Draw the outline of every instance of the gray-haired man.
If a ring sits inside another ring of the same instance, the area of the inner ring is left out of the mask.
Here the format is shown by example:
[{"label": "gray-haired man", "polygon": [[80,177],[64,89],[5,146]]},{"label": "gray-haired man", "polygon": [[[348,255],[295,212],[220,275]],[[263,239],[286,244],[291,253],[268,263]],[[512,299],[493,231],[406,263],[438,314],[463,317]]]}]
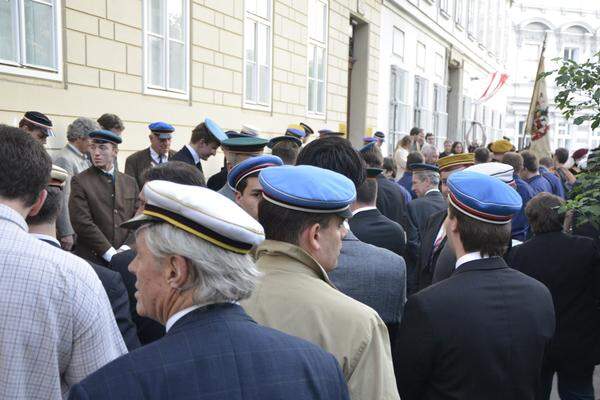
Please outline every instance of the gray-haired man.
[{"label": "gray-haired man", "polygon": [[57,220],[57,237],[61,243],[61,246],[67,251],[71,250],[74,243],[74,233],[69,216],[69,212],[67,203],[70,195],[70,178],[75,175],[85,170],[91,166],[89,158],[87,154],[89,147],[89,133],[95,130],[99,129],[99,125],[94,121],[88,118],[80,117],[75,120],[68,126],[67,133],[67,138],[68,142],[65,147],[58,152],[54,158],[53,163],[66,170],[69,174],[69,178],[66,183],[64,189],[64,202]]}]

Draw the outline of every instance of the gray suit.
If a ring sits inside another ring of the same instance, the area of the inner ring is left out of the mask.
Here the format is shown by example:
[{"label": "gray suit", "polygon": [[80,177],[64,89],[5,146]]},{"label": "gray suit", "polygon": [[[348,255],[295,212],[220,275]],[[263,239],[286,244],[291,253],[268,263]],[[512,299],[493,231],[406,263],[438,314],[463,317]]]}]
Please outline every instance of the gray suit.
[{"label": "gray suit", "polygon": [[235,201],[235,192],[231,189],[227,183],[216,193],[218,193],[228,198],[233,201]]},{"label": "gray suit", "polygon": [[74,234],[69,215],[68,202],[70,191],[70,178],[82,172],[91,166],[90,160],[73,146],[68,144],[56,154],[53,161],[54,164],[64,169],[69,173],[69,177],[65,184],[64,191],[64,201],[56,222],[57,228],[57,237],[60,238]]}]

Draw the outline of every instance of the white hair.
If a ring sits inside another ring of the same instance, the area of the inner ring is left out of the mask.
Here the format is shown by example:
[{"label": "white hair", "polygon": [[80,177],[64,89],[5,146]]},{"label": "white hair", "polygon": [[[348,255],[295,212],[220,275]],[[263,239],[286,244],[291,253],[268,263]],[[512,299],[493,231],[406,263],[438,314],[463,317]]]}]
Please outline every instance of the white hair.
[{"label": "white hair", "polygon": [[440,179],[440,174],[434,171],[422,170],[418,170],[420,171],[414,171],[413,174],[417,179],[422,182],[428,179],[431,185],[431,186],[436,187],[439,185]]},{"label": "white hair", "polygon": [[421,149],[421,152],[424,157],[425,158],[433,156],[437,154],[437,150],[435,146],[428,144],[424,144]]},{"label": "white hair", "polygon": [[97,122],[85,117],[79,117],[70,124],[67,129],[67,139],[71,142],[76,140],[79,138],[88,137],[91,132],[101,128]]},{"label": "white hair", "polygon": [[260,273],[249,255],[240,254],[225,250],[202,239],[166,223],[145,225],[136,232],[136,236],[145,231],[145,242],[150,252],[158,259],[163,259],[170,256],[178,255],[186,259],[191,267],[188,281],[181,290],[194,290],[193,297],[194,304],[238,301],[249,297],[254,289]]}]

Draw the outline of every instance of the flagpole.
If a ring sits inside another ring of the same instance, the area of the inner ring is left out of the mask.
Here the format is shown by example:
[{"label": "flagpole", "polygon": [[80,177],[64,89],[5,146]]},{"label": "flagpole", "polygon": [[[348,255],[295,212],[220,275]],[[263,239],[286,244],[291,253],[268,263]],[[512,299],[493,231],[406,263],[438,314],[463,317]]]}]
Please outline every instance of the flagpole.
[{"label": "flagpole", "polygon": [[[526,121],[526,125],[524,130],[522,140],[521,142],[524,146],[527,134],[531,135],[532,123],[533,119],[531,118],[535,110],[535,106],[536,106],[534,102],[537,91],[538,86],[540,82],[538,78],[540,73],[545,71],[540,71],[540,66],[544,56],[546,45],[547,35],[547,31],[545,34],[539,61],[536,73],[535,81],[532,93],[530,104]],[[519,150],[523,150],[523,146],[519,146]]]}]

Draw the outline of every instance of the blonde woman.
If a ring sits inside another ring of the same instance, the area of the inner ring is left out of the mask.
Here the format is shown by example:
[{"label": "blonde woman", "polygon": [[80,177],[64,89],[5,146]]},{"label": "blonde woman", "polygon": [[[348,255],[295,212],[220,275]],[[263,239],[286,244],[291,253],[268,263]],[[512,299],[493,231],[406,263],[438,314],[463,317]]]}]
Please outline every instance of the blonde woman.
[{"label": "blonde woman", "polygon": [[401,176],[404,171],[406,167],[406,163],[407,157],[410,151],[411,140],[409,135],[405,135],[403,138],[398,141],[395,149],[393,157],[397,167],[397,176]]}]

